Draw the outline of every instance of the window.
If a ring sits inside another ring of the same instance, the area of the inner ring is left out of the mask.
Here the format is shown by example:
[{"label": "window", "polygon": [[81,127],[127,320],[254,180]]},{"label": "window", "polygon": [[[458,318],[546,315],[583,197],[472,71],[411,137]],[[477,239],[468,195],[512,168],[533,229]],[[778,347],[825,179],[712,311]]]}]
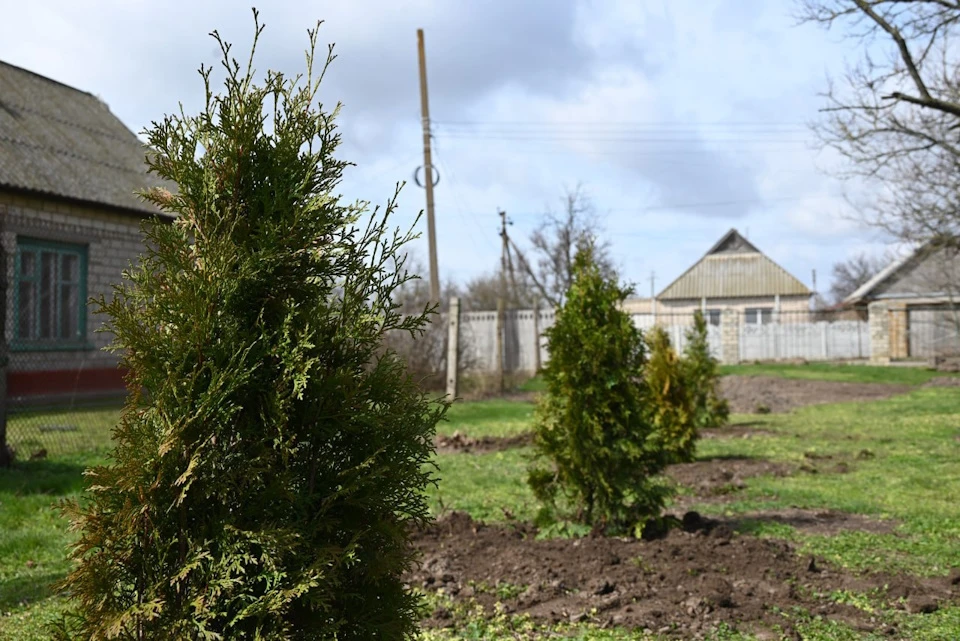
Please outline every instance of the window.
[{"label": "window", "polygon": [[721,322],[721,309],[706,309],[705,317],[709,325],[719,326]]},{"label": "window", "polygon": [[86,285],[87,247],[29,239],[18,239],[15,268],[15,302],[16,318],[14,330],[17,345],[28,348],[45,347],[79,347],[84,345],[86,336]]},{"label": "window", "polygon": [[745,311],[745,324],[768,324],[772,322],[772,318],[773,308],[747,308]]}]

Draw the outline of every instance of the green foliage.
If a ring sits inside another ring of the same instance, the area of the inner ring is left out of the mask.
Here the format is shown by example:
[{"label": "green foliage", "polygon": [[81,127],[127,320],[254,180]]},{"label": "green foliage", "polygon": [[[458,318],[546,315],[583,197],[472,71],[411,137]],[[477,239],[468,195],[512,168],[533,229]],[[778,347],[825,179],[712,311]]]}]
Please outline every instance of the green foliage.
[{"label": "green foliage", "polygon": [[638,382],[644,363],[643,337],[620,306],[630,291],[603,277],[589,246],[579,251],[574,259],[574,281],[552,327],[546,331],[551,357],[542,374],[546,391],[535,412],[535,442],[536,458],[527,478],[537,498],[550,508],[561,507],[562,498],[576,510],[575,520],[600,527],[631,528],[640,520],[660,513],[665,496],[653,479],[666,463],[652,436],[654,431],[644,411],[644,388]]},{"label": "green foliage", "polygon": [[63,505],[80,537],[70,553],[76,567],[62,584],[72,603],[57,632],[60,639],[404,639],[416,633],[419,597],[406,589],[400,579],[414,559],[407,532],[430,518],[423,490],[432,480],[433,434],[448,405],[427,400],[395,354],[378,351],[388,330],[422,332],[427,315],[399,316],[390,294],[407,279],[401,248],[413,236],[387,230],[393,199],[382,216],[367,213],[365,203],[342,205],[334,192],[346,163],[332,156],[339,143],[332,114],[315,105],[320,79],[312,65],[317,34],[312,30],[305,77],[269,72],[262,86],[255,83],[251,60],[243,71],[219,37],[226,74],[224,96],[210,90],[210,69],[200,68],[208,92],[205,107],[198,116],[169,116],[149,129],[151,170],[179,186],[177,195],[157,189],[143,196],[177,217],[175,224],[152,221],[144,226],[149,249],[109,300],[99,299],[128,375],[130,395],[114,433],[116,446],[109,463],[89,469],[86,500]]},{"label": "green foliage", "polygon": [[698,428],[720,427],[728,423],[730,410],[727,401],[720,396],[718,389],[719,375],[718,362],[710,353],[708,341],[708,327],[701,310],[696,310],[694,316],[694,326],[687,332],[683,358],[684,379],[690,390],[694,425]]},{"label": "green foliage", "polygon": [[667,454],[671,462],[688,462],[694,459],[698,434],[693,403],[694,396],[691,384],[686,376],[688,371],[672,346],[669,336],[661,326],[654,326],[645,335],[649,356],[644,372],[648,401],[646,410],[655,429],[660,446]]}]

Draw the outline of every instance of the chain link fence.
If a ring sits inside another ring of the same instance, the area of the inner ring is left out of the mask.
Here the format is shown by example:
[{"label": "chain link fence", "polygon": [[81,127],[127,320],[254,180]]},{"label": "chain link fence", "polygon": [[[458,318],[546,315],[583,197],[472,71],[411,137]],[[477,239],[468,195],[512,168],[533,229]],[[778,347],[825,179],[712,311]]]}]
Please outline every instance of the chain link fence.
[{"label": "chain link fence", "polygon": [[89,310],[85,300],[86,289],[81,278],[83,257],[52,245],[32,246],[21,242],[0,252],[0,264],[5,266],[0,284],[0,324],[0,445],[0,463],[67,456],[84,452],[103,451],[110,447],[112,430],[118,421],[125,396],[124,382],[114,356],[101,351],[103,339],[92,340],[87,331]]}]

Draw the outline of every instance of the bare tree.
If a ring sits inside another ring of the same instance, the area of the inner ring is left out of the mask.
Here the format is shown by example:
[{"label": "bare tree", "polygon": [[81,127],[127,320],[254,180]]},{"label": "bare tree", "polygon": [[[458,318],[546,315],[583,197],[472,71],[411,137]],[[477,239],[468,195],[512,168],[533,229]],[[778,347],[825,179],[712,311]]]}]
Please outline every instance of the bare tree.
[{"label": "bare tree", "polygon": [[[448,311],[450,297],[461,295],[459,289],[452,281],[446,281],[441,284],[441,301],[435,310],[439,313],[432,316],[422,335],[412,336],[406,332],[395,331],[387,334],[384,347],[393,350],[403,358],[410,373],[420,380],[425,389],[443,389],[445,380],[448,332],[441,315]],[[429,283],[423,276],[428,273],[421,257],[415,254],[407,254],[402,264],[395,267],[415,277],[408,280],[395,290],[393,302],[402,314],[418,314],[431,305]],[[462,368],[470,367],[466,342],[460,341],[459,361]]]},{"label": "bare tree", "polygon": [[[479,275],[463,285],[461,297],[463,309],[474,311],[485,311],[497,309],[497,302],[501,294],[501,276],[499,272],[494,272]],[[507,309],[531,309],[535,303],[536,293],[526,273],[516,267],[513,274],[507,274],[505,305]]]},{"label": "bare tree", "polygon": [[[960,0],[799,0],[801,22],[814,22],[829,28],[842,24],[848,28],[848,36],[864,49],[860,63],[848,67],[841,83],[831,80],[826,96],[825,119],[814,127],[822,143],[838,152],[849,161],[845,175],[865,178],[877,188],[874,199],[860,208],[867,222],[877,225],[906,241],[921,243],[930,240],[955,242],[960,235],[960,52],[956,46],[957,30],[960,23]],[[873,46],[886,47],[881,57]]]},{"label": "bare tree", "polygon": [[555,307],[561,306],[573,279],[573,260],[577,251],[589,244],[593,245],[596,259],[605,276],[614,277],[615,269],[610,253],[608,242],[601,240],[599,222],[594,207],[580,185],[574,189],[566,191],[563,198],[564,209],[559,214],[551,211],[546,212],[543,221],[530,237],[531,253],[528,257],[512,242],[511,247],[516,255],[519,271],[526,275],[532,288],[545,304]]},{"label": "bare tree", "polygon": [[844,261],[835,262],[832,269],[832,282],[830,288],[830,294],[833,303],[840,303],[889,264],[892,258],[889,254],[879,255],[870,255],[866,253],[860,253]]}]

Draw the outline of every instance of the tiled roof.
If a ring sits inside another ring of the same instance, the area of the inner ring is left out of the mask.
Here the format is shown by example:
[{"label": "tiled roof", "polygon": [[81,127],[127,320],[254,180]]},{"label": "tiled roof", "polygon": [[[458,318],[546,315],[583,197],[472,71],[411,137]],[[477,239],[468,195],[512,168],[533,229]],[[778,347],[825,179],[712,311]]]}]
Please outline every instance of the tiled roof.
[{"label": "tiled roof", "polygon": [[135,191],[163,182],[155,176],[147,174],[145,159],[147,148],[96,96],[0,61],[0,188],[9,188],[115,207],[142,214],[157,214],[158,210],[138,197]]}]

